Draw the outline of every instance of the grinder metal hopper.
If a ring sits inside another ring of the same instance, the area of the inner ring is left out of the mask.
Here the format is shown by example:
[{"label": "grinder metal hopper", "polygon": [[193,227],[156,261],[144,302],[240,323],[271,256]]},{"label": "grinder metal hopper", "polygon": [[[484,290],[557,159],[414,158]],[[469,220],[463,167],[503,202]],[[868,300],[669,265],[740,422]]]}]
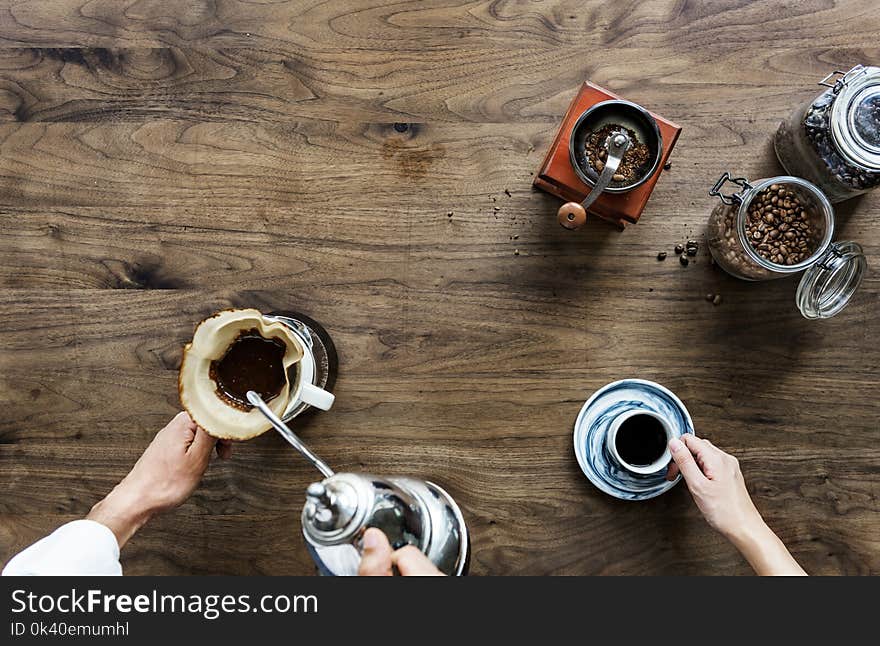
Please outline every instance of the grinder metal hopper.
[{"label": "grinder metal hopper", "polygon": [[[646,182],[657,171],[662,149],[662,138],[656,121],[646,110],[631,102],[619,100],[610,100],[596,104],[581,115],[576,122],[570,135],[569,154],[572,167],[583,182],[592,188],[582,203],[568,202],[559,209],[557,216],[561,225],[570,229],[580,228],[586,221],[587,210],[604,193],[625,193]],[[641,150],[647,149],[647,161],[628,178],[616,174],[622,162],[635,146],[641,146]],[[606,161],[589,160],[587,140],[606,130],[611,130],[610,134],[599,144],[605,148],[600,152]],[[604,163],[600,174],[593,164]]]}]

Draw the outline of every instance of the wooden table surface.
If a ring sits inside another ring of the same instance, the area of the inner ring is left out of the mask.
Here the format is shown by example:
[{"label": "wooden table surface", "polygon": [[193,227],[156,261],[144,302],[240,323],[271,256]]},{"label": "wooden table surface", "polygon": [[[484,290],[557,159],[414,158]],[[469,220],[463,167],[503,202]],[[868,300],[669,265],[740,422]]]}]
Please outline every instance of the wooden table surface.
[{"label": "wooden table surface", "polygon": [[[725,574],[751,571],[734,550],[704,523],[683,485],[643,505],[618,501],[596,490],[581,473],[572,453],[572,424],[586,397],[607,382],[630,376],[657,380],[685,400],[700,434],[739,457],[755,503],[809,573],[880,574],[879,280],[875,270],[845,313],[824,323],[804,321],[794,306],[795,279],[762,284],[739,282],[711,265],[704,243],[695,264],[683,269],[671,252],[675,243],[704,238],[711,186],[724,169],[756,179],[781,173],[770,142],[779,120],[820,90],[815,83],[831,70],[879,61],[877,0],[588,2],[357,0],[256,3],[243,0],[1,0],[0,7],[0,492],[0,561],[64,522],[81,516],[126,473],[157,430],[179,409],[176,381],[182,346],[201,317],[228,306],[300,310],[326,324],[341,360],[335,408],[296,426],[306,441],[336,469],[417,475],[439,482],[461,503],[472,533],[474,574]],[[313,471],[273,433],[236,447],[234,460],[211,465],[201,487],[183,507],[153,521],[122,552],[127,574],[308,574],[314,571],[299,534],[299,514]],[[531,182],[571,97],[587,78],[680,123],[684,132],[639,224],[621,233],[599,220],[572,234],[555,223],[558,200],[532,190]],[[880,267],[879,193],[840,206],[838,238],[860,241],[873,267]],[[724,296],[720,307],[705,302],[707,292]]]}]

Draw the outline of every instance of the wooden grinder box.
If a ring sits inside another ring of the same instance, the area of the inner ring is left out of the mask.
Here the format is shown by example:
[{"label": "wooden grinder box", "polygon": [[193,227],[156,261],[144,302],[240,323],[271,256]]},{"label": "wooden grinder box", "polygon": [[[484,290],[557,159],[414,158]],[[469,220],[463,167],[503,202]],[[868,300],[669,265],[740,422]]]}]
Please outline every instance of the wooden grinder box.
[{"label": "wooden grinder box", "polygon": [[[560,129],[553,142],[534,181],[534,186],[567,201],[582,202],[590,192],[590,187],[583,183],[572,168],[569,153],[569,141],[574,124],[582,113],[597,103],[622,97],[589,82],[585,82],[569,106]],[[628,224],[638,221],[681,131],[679,126],[655,113],[651,112],[659,127],[662,139],[661,159],[654,174],[644,183],[624,193],[605,193],[589,208],[589,212],[615,224],[622,229]]]}]

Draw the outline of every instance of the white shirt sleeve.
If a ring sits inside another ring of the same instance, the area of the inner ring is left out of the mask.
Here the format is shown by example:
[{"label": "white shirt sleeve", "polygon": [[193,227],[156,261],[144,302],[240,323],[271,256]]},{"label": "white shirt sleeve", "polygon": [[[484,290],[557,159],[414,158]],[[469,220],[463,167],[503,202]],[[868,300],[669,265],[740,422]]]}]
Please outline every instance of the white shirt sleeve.
[{"label": "white shirt sleeve", "polygon": [[51,534],[35,543],[11,559],[2,572],[2,576],[32,576],[55,575],[73,576],[78,575],[119,576],[123,574],[119,559],[119,547],[115,536],[109,528],[93,520],[76,520],[60,527]]}]

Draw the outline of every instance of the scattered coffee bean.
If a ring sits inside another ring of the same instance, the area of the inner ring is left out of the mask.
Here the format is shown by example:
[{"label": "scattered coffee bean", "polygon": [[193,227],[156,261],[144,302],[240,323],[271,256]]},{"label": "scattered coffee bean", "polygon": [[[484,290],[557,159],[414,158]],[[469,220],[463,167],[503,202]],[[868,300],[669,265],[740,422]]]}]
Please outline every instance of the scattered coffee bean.
[{"label": "scattered coffee bean", "polygon": [[511,197],[511,194],[509,190],[508,189],[504,189],[504,193],[509,197]]},{"label": "scattered coffee bean", "polygon": [[666,253],[668,252],[659,252],[657,255],[657,259],[658,261],[662,261],[666,259],[668,254]]},{"label": "scattered coffee bean", "polygon": [[697,255],[698,249],[694,247],[688,247],[686,250],[687,255],[693,257]]},{"label": "scattered coffee bean", "polygon": [[710,294],[706,294],[706,301],[710,302],[713,301],[714,297],[714,294],[708,293]]},{"label": "scattered coffee bean", "polygon": [[684,266],[688,266],[689,262],[689,260],[687,256],[683,254],[679,256],[680,263]]},{"label": "scattered coffee bean", "polygon": [[664,170],[670,170],[672,166],[672,163],[670,162],[666,162],[663,167]]},{"label": "scattered coffee bean", "polygon": [[683,253],[684,249],[683,245],[679,244],[677,244],[674,249],[675,253],[679,255]]},{"label": "scattered coffee bean", "polygon": [[720,294],[716,294],[712,300],[713,305],[717,306],[721,304],[722,302],[722,297]]},{"label": "scattered coffee bean", "polygon": [[454,214],[453,211],[449,211],[448,213],[447,211],[447,217],[451,218]]},{"label": "scattered coffee bean", "polygon": [[520,254],[519,250],[517,249],[514,250],[514,255],[517,256],[521,255]]},{"label": "scattered coffee bean", "polygon": [[517,234],[512,237],[513,240],[517,240],[519,239],[519,235]]}]

